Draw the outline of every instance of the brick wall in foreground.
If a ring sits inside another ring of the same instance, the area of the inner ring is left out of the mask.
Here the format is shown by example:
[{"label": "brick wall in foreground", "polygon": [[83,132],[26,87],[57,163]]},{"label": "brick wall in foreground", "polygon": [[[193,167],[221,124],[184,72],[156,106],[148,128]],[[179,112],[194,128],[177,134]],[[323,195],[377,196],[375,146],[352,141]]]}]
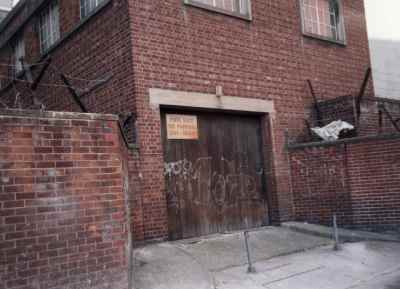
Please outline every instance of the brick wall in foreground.
[{"label": "brick wall in foreground", "polygon": [[383,229],[400,225],[400,134],[355,139],[334,143],[328,146],[314,145],[300,146],[291,149],[290,154],[295,213],[296,220],[322,224],[331,224],[333,214],[337,213],[341,225],[352,227]]},{"label": "brick wall in foreground", "polygon": [[117,120],[114,116],[106,115],[20,111],[0,111],[0,288],[107,288],[113,289],[126,288],[128,238],[130,231],[127,215],[129,190],[126,174],[127,165],[123,157],[125,153],[121,142]]}]

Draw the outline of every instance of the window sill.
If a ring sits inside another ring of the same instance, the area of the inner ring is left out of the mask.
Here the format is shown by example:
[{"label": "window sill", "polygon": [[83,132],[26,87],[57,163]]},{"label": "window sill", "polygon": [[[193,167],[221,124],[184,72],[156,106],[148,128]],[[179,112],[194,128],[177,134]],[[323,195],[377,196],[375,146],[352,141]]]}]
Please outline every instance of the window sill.
[{"label": "window sill", "polygon": [[111,0],[106,0],[101,4],[88,15],[80,20],[80,21],[72,30],[68,32],[47,49],[41,53],[41,57],[40,60],[43,60],[49,54],[53,51],[65,41],[71,37],[73,35],[79,30],[97,14],[104,8],[113,1]]},{"label": "window sill", "polygon": [[307,38],[314,39],[321,41],[323,41],[327,43],[334,44],[339,46],[346,47],[347,45],[346,41],[344,40],[345,41],[336,40],[326,37],[315,34],[307,33],[308,32],[303,32],[303,36]]},{"label": "window sill", "polygon": [[205,10],[211,11],[217,13],[222,14],[233,17],[248,21],[252,21],[252,16],[250,12],[248,15],[245,15],[238,13],[226,11],[226,10],[215,7],[213,7],[209,5],[199,3],[192,0],[184,0],[184,4],[188,6],[191,6]]}]

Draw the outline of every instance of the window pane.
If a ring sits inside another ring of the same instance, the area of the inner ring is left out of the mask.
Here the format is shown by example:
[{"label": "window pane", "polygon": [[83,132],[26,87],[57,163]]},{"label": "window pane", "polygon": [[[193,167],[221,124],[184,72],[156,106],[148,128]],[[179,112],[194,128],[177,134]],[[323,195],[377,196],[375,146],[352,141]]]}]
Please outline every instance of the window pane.
[{"label": "window pane", "polygon": [[21,62],[21,58],[25,58],[25,45],[24,40],[21,36],[15,43],[14,48],[14,59],[15,71],[14,76],[23,70],[23,67]]},{"label": "window pane", "polygon": [[331,0],[302,0],[303,24],[305,32],[318,35],[335,40],[340,40],[339,30],[340,18],[339,11],[339,7],[337,1]]},{"label": "window pane", "polygon": [[249,16],[250,10],[250,0],[190,0],[190,2],[192,2],[206,5],[212,7],[213,7],[230,12],[240,14],[245,16]]},{"label": "window pane", "polygon": [[239,9],[241,14],[248,15],[250,12],[250,5],[249,1],[245,0],[240,0],[239,3]]},{"label": "window pane", "polygon": [[60,37],[59,11],[58,2],[52,2],[48,7],[44,9],[40,17],[39,25],[40,43],[42,53],[48,50]]},{"label": "window pane", "polygon": [[105,1],[103,0],[82,0],[80,1],[81,5],[81,18],[85,18],[101,4]]}]

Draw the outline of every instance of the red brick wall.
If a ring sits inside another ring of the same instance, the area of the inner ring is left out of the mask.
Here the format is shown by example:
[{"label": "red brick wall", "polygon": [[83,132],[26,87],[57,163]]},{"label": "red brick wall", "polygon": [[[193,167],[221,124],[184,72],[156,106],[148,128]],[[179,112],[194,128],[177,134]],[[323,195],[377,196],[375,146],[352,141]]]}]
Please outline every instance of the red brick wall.
[{"label": "red brick wall", "polygon": [[[289,134],[296,136],[304,132],[304,119],[307,115],[305,111],[312,102],[306,83],[306,79],[311,79],[320,100],[356,93],[362,81],[365,68],[369,66],[369,54],[363,0],[343,0],[347,45],[343,46],[305,37],[301,33],[299,1],[287,0],[251,0],[254,19],[250,22],[185,5],[182,0],[156,1],[111,0],[109,4],[85,24],[73,35],[51,52],[55,66],[69,75],[92,79],[102,77],[111,71],[113,79],[83,100],[91,112],[105,112],[114,113],[134,111],[137,117],[139,151],[131,152],[131,181],[138,193],[133,199],[135,236],[138,240],[145,239],[166,238],[168,229],[163,171],[163,152],[161,146],[159,110],[149,107],[149,88],[162,88],[197,92],[214,93],[216,85],[221,85],[226,95],[261,99],[273,101],[277,112],[274,119],[265,118],[265,133],[266,141],[264,145],[270,185],[272,221],[288,220],[293,217],[288,160],[284,148],[285,140],[284,131],[289,129]],[[43,87],[37,93],[50,110],[78,110],[66,91],[65,87]],[[77,18],[77,1],[61,1],[62,35],[72,29]],[[32,49],[32,60],[38,57],[37,34],[33,28],[34,18],[26,30]],[[62,84],[55,73],[47,74],[43,82]],[[20,83],[17,90],[22,91],[24,99],[29,99],[29,94]],[[84,87],[87,83],[74,79],[73,84],[78,87]],[[7,59],[7,46],[0,56]],[[15,95],[13,88],[9,86],[7,93]]]},{"label": "red brick wall", "polygon": [[[127,5],[127,1],[110,1],[84,24],[80,21],[79,0],[73,1],[59,1],[60,7],[60,16],[61,38],[69,36],[46,55],[40,55],[39,38],[37,27],[37,18],[30,19],[18,34],[24,36],[26,51],[26,63],[42,62],[44,57],[50,56],[52,60],[52,67],[48,68],[36,92],[38,99],[43,102],[47,109],[57,111],[80,111],[58,74],[62,72],[68,76],[91,80],[96,79],[102,79],[109,75],[113,77],[105,84],[100,86],[82,99],[89,112],[108,113],[117,114],[127,112],[135,112],[134,83],[132,59],[131,34],[129,30],[129,17]],[[27,83],[23,81],[16,81],[15,86],[7,85],[10,81],[8,73],[9,67],[0,65],[0,77],[3,88],[0,92],[1,100],[13,108],[15,96],[19,91],[22,108],[26,108],[32,105],[31,90],[27,88]],[[26,5],[0,36],[0,43],[9,37],[35,6]],[[0,62],[13,64],[10,46],[7,44],[0,49]],[[92,86],[95,82],[69,78],[70,82],[77,90]],[[129,159],[133,162],[129,166],[136,169],[137,152],[131,152]],[[32,68],[33,77],[38,76],[40,70],[43,65]],[[131,177],[131,186],[137,178],[137,173]],[[141,206],[135,212],[135,216],[141,216]],[[42,0],[35,0],[27,3],[38,4]],[[141,232],[141,222],[137,231]],[[73,30],[77,29],[73,34],[69,35]],[[130,139],[135,138],[130,134]]]},{"label": "red brick wall", "polygon": [[[149,105],[149,88],[153,87],[197,92],[214,93],[216,85],[221,85],[225,95],[261,99],[274,101],[277,113],[271,124],[272,134],[264,133],[271,138],[264,144],[268,161],[274,161],[269,176],[273,184],[269,189],[275,204],[271,209],[274,221],[287,220],[293,218],[288,162],[284,147],[285,140],[284,131],[288,129],[290,135],[297,135],[304,132],[305,109],[311,104],[311,96],[306,83],[306,79],[312,79],[319,100],[357,93],[362,82],[365,70],[370,65],[363,0],[343,0],[344,7],[347,41],[346,47],[304,37],[301,32],[299,1],[287,0],[272,1],[252,0],[253,21],[249,22],[185,5],[179,0],[166,1],[129,1],[135,77],[135,90],[143,181],[142,196],[144,212],[144,234],[146,238],[165,236],[166,229],[165,194],[162,163],[163,155],[161,145],[159,112]],[[270,148],[269,143],[273,143],[272,156],[268,155]]]},{"label": "red brick wall", "polygon": [[129,187],[126,181],[126,164],[124,164],[124,144],[120,142],[118,125],[115,116],[106,115],[20,111],[1,111],[0,116],[0,288],[19,288],[79,288],[126,288],[128,237],[130,233],[127,210],[128,206]]},{"label": "red brick wall", "polygon": [[379,137],[360,138],[325,146],[310,146],[293,148],[290,153],[292,184],[296,220],[322,224],[331,224],[333,213],[337,214],[341,225],[352,227],[371,228],[382,228],[400,226],[400,135],[387,135]]},{"label": "red brick wall", "polygon": [[[127,12],[127,1],[107,1],[106,5],[84,23],[80,19],[80,0],[75,1],[59,1],[61,38],[69,37],[48,53],[41,55],[40,51],[37,18],[31,18],[19,33],[25,38],[26,52],[26,63],[33,63],[42,62],[46,56],[52,56],[52,66],[46,72],[36,92],[37,96],[45,105],[48,110],[76,111],[80,113],[80,108],[76,105],[61,79],[58,72],[62,72],[68,76],[91,80],[103,79],[110,75],[112,76],[111,80],[83,98],[82,102],[86,105],[89,112],[96,113],[109,113],[116,114],[124,112],[135,112],[135,103],[133,93],[133,79],[132,50],[130,45],[129,16]],[[27,83],[20,81],[16,81],[16,89],[12,86],[7,86],[9,80],[4,78],[7,74],[8,67],[0,64],[0,74],[3,89],[0,94],[9,106],[13,108],[16,91],[20,92],[23,108],[31,106],[31,91],[27,87]],[[9,43],[0,48],[0,62],[4,64],[13,61]],[[70,82],[79,91],[93,85],[96,81],[88,81],[70,78]],[[43,64],[33,68],[33,76],[37,77]],[[16,18],[10,26],[23,21],[23,16]],[[20,14],[28,13],[33,6],[28,5]],[[6,29],[4,35],[8,34]]]}]

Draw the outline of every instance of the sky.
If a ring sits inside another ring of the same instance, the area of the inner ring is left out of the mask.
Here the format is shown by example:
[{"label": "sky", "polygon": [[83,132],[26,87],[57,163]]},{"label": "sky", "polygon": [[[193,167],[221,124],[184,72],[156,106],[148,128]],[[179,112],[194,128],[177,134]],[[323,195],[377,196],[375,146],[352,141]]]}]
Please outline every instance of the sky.
[{"label": "sky", "polygon": [[369,37],[373,39],[400,40],[400,17],[397,15],[400,10],[400,0],[365,0],[365,5],[366,11]]}]

